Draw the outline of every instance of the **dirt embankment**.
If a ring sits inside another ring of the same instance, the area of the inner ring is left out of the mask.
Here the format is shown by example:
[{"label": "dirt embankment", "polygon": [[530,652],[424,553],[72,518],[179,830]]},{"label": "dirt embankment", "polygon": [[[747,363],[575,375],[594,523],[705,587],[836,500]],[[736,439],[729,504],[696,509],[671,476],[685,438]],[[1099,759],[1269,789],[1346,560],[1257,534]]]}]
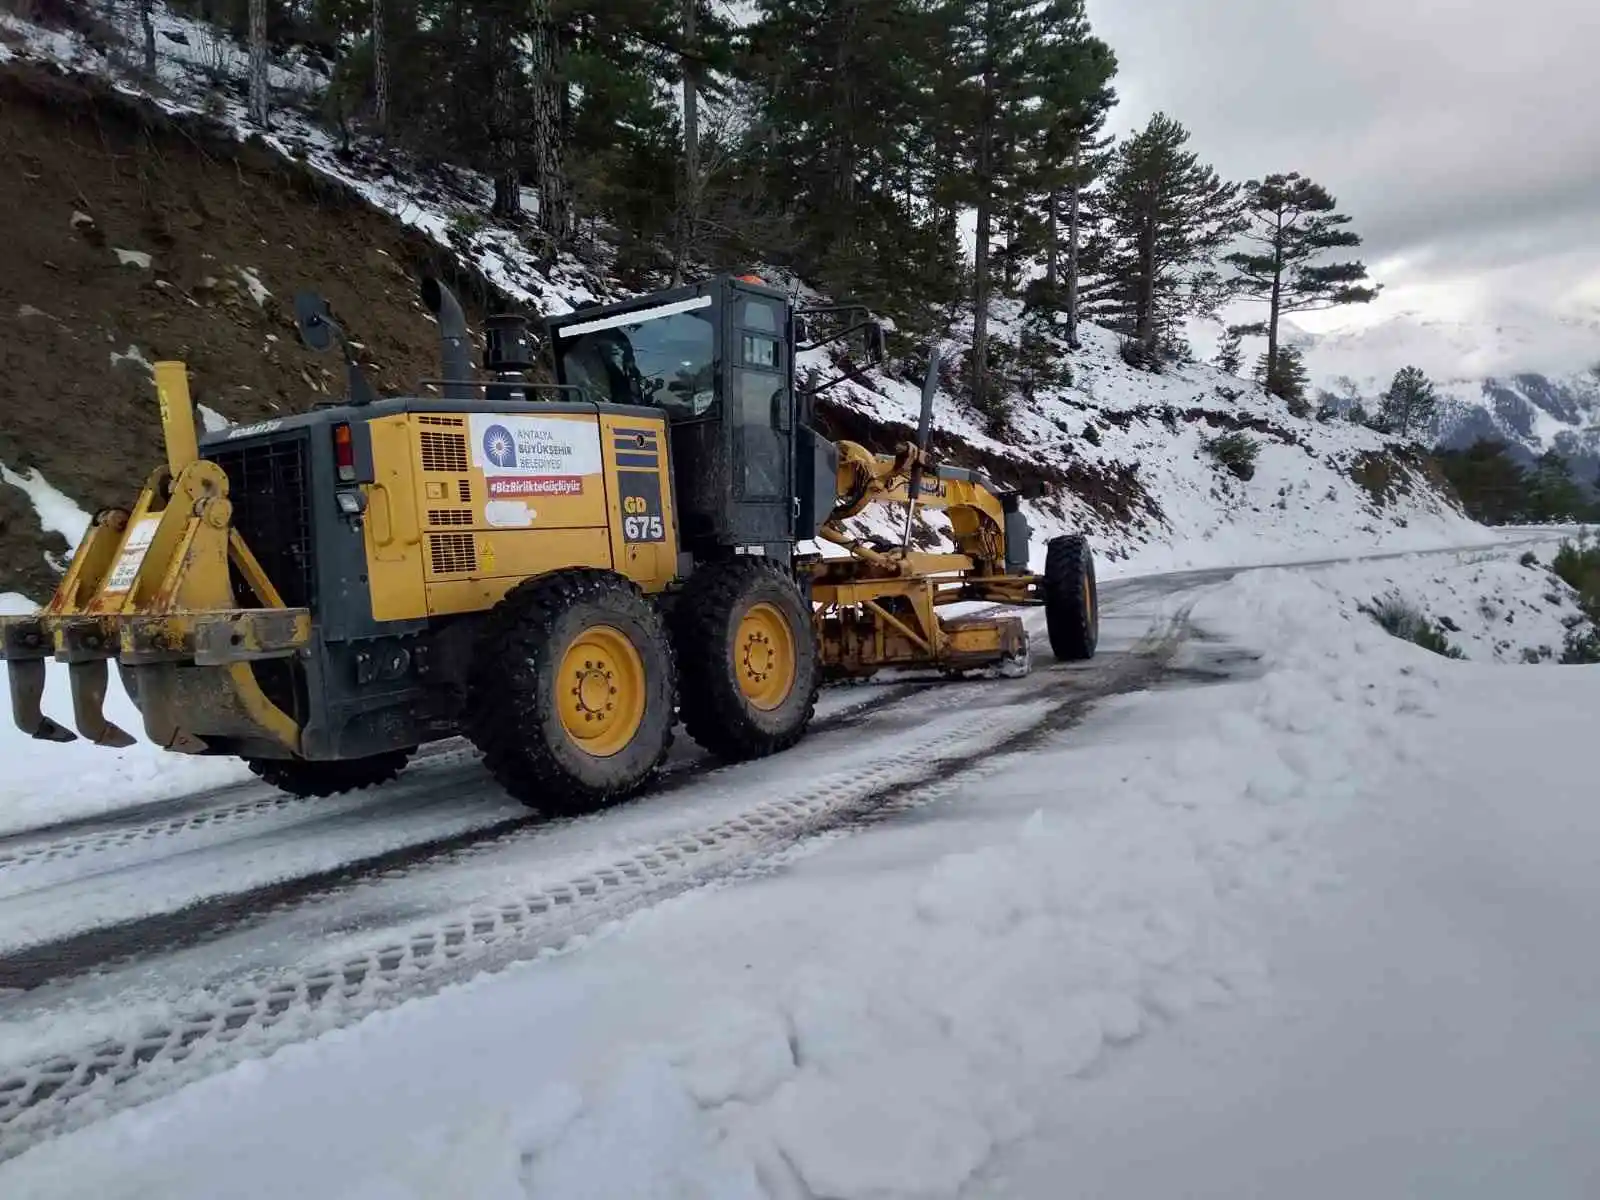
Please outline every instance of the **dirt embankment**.
[{"label": "dirt embankment", "polygon": [[[32,468],[88,509],[133,503],[143,478],[162,456],[149,364],[167,358],[186,360],[196,401],[237,422],[302,410],[343,390],[343,368],[335,355],[314,355],[300,346],[291,316],[295,291],[319,289],[362,350],[378,391],[403,391],[438,373],[436,332],[415,297],[421,275],[438,270],[461,291],[475,325],[485,299],[478,281],[459,277],[459,267],[423,236],[403,230],[337,186],[258,145],[241,145],[194,124],[179,125],[137,101],[32,68],[0,67],[0,211],[5,214],[4,270],[0,270],[0,463],[21,474]],[[68,549],[59,537],[45,535],[24,494],[0,483],[0,589],[43,598],[56,582],[43,553]]]}]

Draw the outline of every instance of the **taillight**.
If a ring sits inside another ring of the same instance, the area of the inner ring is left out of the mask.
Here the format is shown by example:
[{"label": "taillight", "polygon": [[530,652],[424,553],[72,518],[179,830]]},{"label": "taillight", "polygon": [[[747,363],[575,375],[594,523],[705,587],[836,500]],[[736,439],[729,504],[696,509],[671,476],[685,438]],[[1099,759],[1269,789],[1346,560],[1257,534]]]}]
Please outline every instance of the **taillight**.
[{"label": "taillight", "polygon": [[351,427],[344,422],[333,426],[334,453],[338,480],[345,483],[355,482],[356,477],[355,459]]}]

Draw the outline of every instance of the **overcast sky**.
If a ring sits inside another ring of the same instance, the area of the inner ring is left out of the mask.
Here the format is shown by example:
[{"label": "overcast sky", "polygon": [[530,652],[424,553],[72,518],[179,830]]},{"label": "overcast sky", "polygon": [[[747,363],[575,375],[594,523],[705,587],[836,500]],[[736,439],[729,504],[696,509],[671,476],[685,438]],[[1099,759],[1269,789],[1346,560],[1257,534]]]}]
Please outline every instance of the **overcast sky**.
[{"label": "overcast sky", "polygon": [[1161,109],[1190,129],[1192,147],[1230,179],[1298,169],[1332,190],[1367,242],[1361,253],[1388,291],[1367,317],[1409,310],[1452,319],[1524,319],[1529,310],[1600,318],[1600,0],[1087,0],[1095,31],[1115,48],[1120,64],[1115,132],[1139,126]]}]

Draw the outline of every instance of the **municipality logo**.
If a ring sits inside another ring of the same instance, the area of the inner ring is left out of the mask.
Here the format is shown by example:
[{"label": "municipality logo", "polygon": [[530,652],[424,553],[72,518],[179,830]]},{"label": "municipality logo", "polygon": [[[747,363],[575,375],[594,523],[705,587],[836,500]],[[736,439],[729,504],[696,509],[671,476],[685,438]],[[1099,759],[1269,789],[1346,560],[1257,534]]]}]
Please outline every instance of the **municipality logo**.
[{"label": "municipality logo", "polygon": [[483,451],[489,462],[500,468],[514,468],[517,464],[517,451],[513,435],[503,425],[495,424],[488,427],[483,436]]}]

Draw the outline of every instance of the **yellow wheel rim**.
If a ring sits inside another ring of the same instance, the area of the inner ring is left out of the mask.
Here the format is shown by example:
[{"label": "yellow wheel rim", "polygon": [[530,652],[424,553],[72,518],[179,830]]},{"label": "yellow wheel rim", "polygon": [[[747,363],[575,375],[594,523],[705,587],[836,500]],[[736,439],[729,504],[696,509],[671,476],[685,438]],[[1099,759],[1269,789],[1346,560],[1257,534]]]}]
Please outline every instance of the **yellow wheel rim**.
[{"label": "yellow wheel rim", "polygon": [[742,618],[735,636],[733,650],[735,672],[741,693],[753,707],[763,711],[771,711],[782,705],[793,689],[796,673],[795,640],[788,621],[780,610],[772,604],[761,602],[752,606]]},{"label": "yellow wheel rim", "polygon": [[564,730],[580,748],[599,758],[617,754],[633,740],[642,723],[646,705],[646,678],[642,658],[629,639],[616,628],[595,625],[581,632],[564,653],[556,682],[556,700]]},{"label": "yellow wheel rim", "polygon": [[1096,617],[1094,591],[1090,578],[1086,575],[1082,585],[1084,608],[1087,626],[1093,628]]}]

